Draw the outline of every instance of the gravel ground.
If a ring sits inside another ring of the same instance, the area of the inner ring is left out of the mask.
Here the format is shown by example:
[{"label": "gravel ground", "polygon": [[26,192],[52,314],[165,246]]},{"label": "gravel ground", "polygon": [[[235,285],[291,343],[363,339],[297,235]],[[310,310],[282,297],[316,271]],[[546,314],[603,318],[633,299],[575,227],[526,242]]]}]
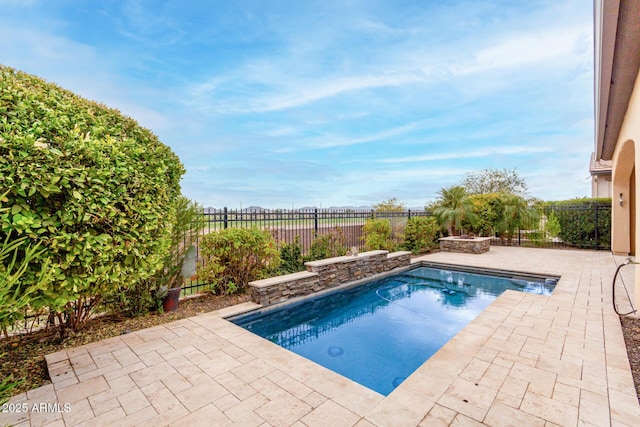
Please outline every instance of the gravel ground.
[{"label": "gravel ground", "polygon": [[635,318],[621,317],[621,322],[629,359],[630,363],[637,395],[640,403],[640,318]]}]

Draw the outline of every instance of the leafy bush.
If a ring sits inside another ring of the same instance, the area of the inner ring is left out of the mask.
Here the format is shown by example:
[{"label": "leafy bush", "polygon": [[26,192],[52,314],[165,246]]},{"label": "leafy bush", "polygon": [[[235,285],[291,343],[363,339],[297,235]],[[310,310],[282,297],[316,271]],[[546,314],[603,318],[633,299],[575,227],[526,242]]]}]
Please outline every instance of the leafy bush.
[{"label": "leafy bush", "polygon": [[170,245],[170,221],[166,216],[179,192],[179,181],[184,169],[177,156],[152,133],[118,111],[84,99],[31,75],[0,65],[0,188],[8,190],[7,200],[10,210],[0,213],[0,239],[27,236],[19,250],[38,244],[45,251],[29,265],[24,280],[35,280],[45,263],[51,271],[52,279],[48,292],[40,292],[32,298],[35,305],[51,308],[61,322],[75,328],[87,317],[100,300],[151,276],[162,266],[163,257]]},{"label": "leafy bush", "polygon": [[552,212],[547,215],[545,226],[544,224],[546,234],[550,237],[558,237],[561,231],[561,226],[559,220],[553,212]]},{"label": "leafy bush", "polygon": [[311,244],[310,250],[308,255],[304,257],[304,261],[311,261],[330,258],[339,256],[343,256],[347,254],[346,241],[343,233],[339,226],[330,230],[328,234],[316,235]]},{"label": "leafy bush", "polygon": [[415,254],[427,253],[436,246],[437,239],[440,228],[435,218],[431,217],[413,217],[408,220],[404,233],[405,235],[404,247],[408,250]]},{"label": "leafy bush", "polygon": [[559,226],[558,237],[566,244],[581,248],[604,249],[610,249],[611,245],[611,198],[605,198],[595,199],[585,198],[562,201],[550,202],[545,203],[544,211],[548,215],[553,214],[557,219]]},{"label": "leafy bush", "polygon": [[135,316],[145,314],[151,309],[160,309],[162,300],[159,295],[158,290],[182,286],[184,281],[183,270],[184,261],[188,251],[195,253],[195,245],[197,237],[204,225],[203,208],[195,202],[183,196],[175,199],[167,216],[171,223],[170,245],[163,258],[161,267],[153,276],[139,281],[134,285],[119,292],[111,303],[110,307],[120,313],[130,316]]},{"label": "leafy bush", "polygon": [[389,221],[385,219],[371,219],[366,221],[363,227],[363,234],[362,239],[365,241],[365,250],[386,250],[391,251],[395,250],[396,243],[393,241],[392,236],[391,226]]},{"label": "leafy bush", "polygon": [[286,243],[281,247],[280,252],[281,264],[279,270],[279,274],[286,274],[293,273],[305,270],[304,261],[302,253],[302,248],[299,241],[299,236],[296,236],[293,243]]},{"label": "leafy bush", "polygon": [[277,268],[280,263],[280,256],[270,232],[253,227],[249,229],[231,228],[225,229],[205,235],[200,241],[200,249],[203,261],[199,266],[198,274],[199,278],[210,283],[213,291],[228,294],[243,291],[250,281],[266,277],[268,271]]},{"label": "leafy bush", "polygon": [[504,213],[504,207],[500,193],[488,193],[486,194],[476,194],[469,196],[476,222],[472,224],[466,220],[463,224],[464,228],[479,236],[492,236],[495,231],[500,220]]}]

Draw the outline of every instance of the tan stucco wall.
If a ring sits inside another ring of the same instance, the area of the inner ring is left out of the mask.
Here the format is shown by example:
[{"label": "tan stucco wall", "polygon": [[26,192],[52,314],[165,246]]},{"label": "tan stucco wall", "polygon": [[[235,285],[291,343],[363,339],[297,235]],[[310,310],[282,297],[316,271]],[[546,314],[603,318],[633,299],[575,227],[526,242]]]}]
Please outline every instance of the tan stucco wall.
[{"label": "tan stucco wall", "polygon": [[592,176],[592,198],[607,198],[612,197],[612,182],[610,176],[598,175]]},{"label": "tan stucco wall", "polygon": [[[632,199],[629,195],[630,186],[628,181],[630,174],[631,159],[635,160],[635,165],[640,165],[640,145],[636,145],[640,140],[640,75],[638,73],[616,146],[613,161],[613,184],[612,199],[613,209],[612,232],[612,249],[614,253],[628,253],[631,246],[630,238],[635,240],[635,248],[640,248],[640,227],[635,227],[635,236],[630,236],[631,229],[629,225],[630,210],[628,201]],[[640,269],[636,265],[635,277],[634,306],[640,309]],[[635,198],[635,212],[640,212],[640,198],[636,193]],[[640,173],[635,173],[635,189],[640,188]],[[625,201],[624,206],[619,206],[619,193],[623,193]],[[624,155],[630,153],[630,147],[633,147],[634,156]],[[623,182],[625,175],[627,183]]]}]

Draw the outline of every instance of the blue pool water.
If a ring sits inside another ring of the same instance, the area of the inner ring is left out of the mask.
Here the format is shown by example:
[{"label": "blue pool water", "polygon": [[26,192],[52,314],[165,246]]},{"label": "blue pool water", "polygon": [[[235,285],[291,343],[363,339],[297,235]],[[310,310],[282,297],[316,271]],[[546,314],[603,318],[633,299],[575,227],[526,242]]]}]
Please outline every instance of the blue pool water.
[{"label": "blue pool water", "polygon": [[279,308],[266,310],[229,319],[234,323],[281,346],[307,358],[386,396],[502,293],[508,289],[547,295],[551,294],[554,284],[523,277],[495,277],[479,274],[420,267],[402,273]]}]

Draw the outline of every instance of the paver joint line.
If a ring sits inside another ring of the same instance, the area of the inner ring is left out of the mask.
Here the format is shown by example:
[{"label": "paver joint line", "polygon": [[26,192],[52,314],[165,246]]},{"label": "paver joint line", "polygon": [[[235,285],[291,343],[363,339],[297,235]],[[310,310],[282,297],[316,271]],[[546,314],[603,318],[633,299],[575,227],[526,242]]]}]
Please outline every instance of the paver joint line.
[{"label": "paver joint line", "polygon": [[[68,425],[132,424],[150,425],[165,424],[188,425],[204,423],[256,425],[265,424],[321,425],[341,417],[349,425],[427,425],[431,423],[494,424],[503,418],[522,425],[566,425],[581,422],[629,425],[640,416],[619,322],[611,310],[607,286],[616,268],[611,254],[599,252],[494,247],[483,257],[441,252],[422,258],[435,262],[536,272],[562,276],[551,298],[507,291],[385,399],[363,387],[254,336],[222,319],[218,312],[179,321],[45,356],[52,378],[52,384],[15,397],[10,402],[72,402],[74,413],[45,417],[41,414],[0,415],[0,423],[35,425],[44,421]],[[252,305],[225,309],[219,313],[235,313],[256,306]]]}]

